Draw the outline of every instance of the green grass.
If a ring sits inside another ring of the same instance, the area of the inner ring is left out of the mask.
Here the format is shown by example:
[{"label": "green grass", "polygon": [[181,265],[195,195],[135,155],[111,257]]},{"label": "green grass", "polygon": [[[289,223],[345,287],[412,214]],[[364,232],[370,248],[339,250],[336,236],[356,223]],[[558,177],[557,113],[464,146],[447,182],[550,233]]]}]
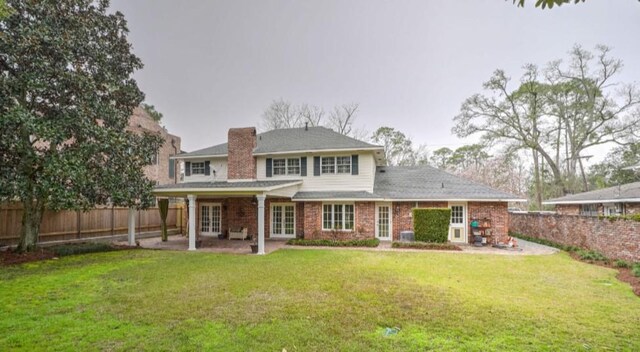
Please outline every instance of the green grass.
[{"label": "green grass", "polygon": [[[629,286],[616,280],[616,270],[577,262],[564,253],[545,256],[504,256],[425,252],[389,252],[308,250],[279,250],[267,256],[135,250],[81,255],[0,269],[0,350],[143,350],[296,351],[402,351],[431,350],[471,351],[640,350],[640,299],[633,294]],[[398,334],[384,337],[386,327],[400,327]]]},{"label": "green grass", "polygon": [[408,242],[394,241],[392,244],[392,248],[404,248],[415,249],[438,250],[454,250],[459,251],[462,249],[454,244],[448,243],[426,242],[417,241],[413,242]]}]

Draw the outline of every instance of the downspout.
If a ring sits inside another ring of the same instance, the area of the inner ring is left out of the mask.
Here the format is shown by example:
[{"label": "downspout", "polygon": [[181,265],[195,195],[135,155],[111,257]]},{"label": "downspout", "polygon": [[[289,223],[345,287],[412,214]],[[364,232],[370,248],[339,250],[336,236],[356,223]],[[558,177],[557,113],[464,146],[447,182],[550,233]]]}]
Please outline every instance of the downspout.
[{"label": "downspout", "polygon": [[[173,160],[174,164],[174,184],[177,184],[177,174],[178,169],[176,164],[177,164],[176,160],[175,159]],[[173,156],[177,155],[177,148],[175,144],[175,139],[172,138],[171,140],[171,144],[174,150],[174,152]]]}]

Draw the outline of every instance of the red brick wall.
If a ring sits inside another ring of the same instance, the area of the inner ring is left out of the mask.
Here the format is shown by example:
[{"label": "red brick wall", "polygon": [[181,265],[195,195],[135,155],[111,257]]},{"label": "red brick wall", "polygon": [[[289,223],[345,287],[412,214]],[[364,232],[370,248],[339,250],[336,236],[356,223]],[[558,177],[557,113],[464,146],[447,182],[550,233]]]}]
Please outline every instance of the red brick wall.
[{"label": "red brick wall", "polygon": [[625,206],[625,212],[630,215],[633,214],[639,214],[640,212],[640,203],[626,203]]},{"label": "red brick wall", "polygon": [[569,215],[579,215],[580,213],[580,205],[576,204],[559,204],[557,205],[556,206],[556,212],[560,214]]},{"label": "red brick wall", "polygon": [[[508,202],[468,202],[468,220],[467,225],[469,226],[471,219],[482,219],[486,218],[491,220],[492,243],[506,242],[508,236],[509,224]],[[472,236],[469,234],[469,241],[472,242]]]},{"label": "red brick wall", "polygon": [[256,145],[256,130],[252,127],[247,128],[233,128],[228,130],[228,166],[227,177],[229,180],[240,179],[256,179],[256,160],[253,156],[252,152]]},{"label": "red brick wall", "polygon": [[580,247],[598,251],[612,259],[622,259],[632,261],[640,261],[640,222],[625,220],[611,221],[594,217],[568,215],[531,213],[529,214],[510,214],[509,230],[516,233],[520,233],[531,237],[542,238],[558,243]]},{"label": "red brick wall", "polygon": [[205,203],[219,203],[222,205],[221,216],[221,232],[227,235],[229,228],[248,227],[248,235],[257,235],[257,205],[252,204],[252,198],[248,197],[246,198],[229,198],[225,199],[215,198],[197,198],[196,203],[197,208],[196,215],[196,234],[200,236],[200,204]]},{"label": "red brick wall", "polygon": [[304,220],[304,239],[351,239],[374,238],[374,228],[375,218],[374,207],[375,203],[371,202],[355,202],[354,207],[354,221],[355,231],[322,231],[322,202],[305,202],[303,206]]},{"label": "red brick wall", "polygon": [[[416,202],[393,202],[392,208],[393,214],[393,224],[392,222],[393,230],[392,232],[393,240],[399,240],[400,232],[405,231],[413,231],[412,209],[416,207]],[[417,205],[420,208],[448,208],[448,202],[418,202]]]}]

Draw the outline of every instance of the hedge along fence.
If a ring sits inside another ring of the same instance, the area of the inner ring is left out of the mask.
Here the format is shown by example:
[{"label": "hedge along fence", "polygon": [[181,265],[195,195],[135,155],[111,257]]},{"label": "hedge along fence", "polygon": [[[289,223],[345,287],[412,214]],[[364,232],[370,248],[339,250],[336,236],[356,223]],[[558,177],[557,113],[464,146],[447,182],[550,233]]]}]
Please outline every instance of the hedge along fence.
[{"label": "hedge along fence", "polygon": [[428,242],[443,243],[448,241],[448,236],[451,213],[450,208],[413,208],[413,224],[416,241]]}]

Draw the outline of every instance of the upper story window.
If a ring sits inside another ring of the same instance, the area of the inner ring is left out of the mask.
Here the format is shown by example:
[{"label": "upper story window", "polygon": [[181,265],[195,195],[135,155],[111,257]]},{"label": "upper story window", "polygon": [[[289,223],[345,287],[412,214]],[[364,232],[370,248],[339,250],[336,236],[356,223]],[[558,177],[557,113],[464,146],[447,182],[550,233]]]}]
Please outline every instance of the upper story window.
[{"label": "upper story window", "polygon": [[204,175],[205,173],[205,163],[203,162],[191,162],[191,175]]},{"label": "upper story window", "polygon": [[330,157],[322,157],[321,164],[321,168],[322,174],[347,174],[351,173],[351,156],[340,156],[336,157],[332,156]]},{"label": "upper story window", "polygon": [[281,159],[273,159],[272,163],[273,171],[273,176],[282,175],[300,175],[300,158],[283,158]]}]

